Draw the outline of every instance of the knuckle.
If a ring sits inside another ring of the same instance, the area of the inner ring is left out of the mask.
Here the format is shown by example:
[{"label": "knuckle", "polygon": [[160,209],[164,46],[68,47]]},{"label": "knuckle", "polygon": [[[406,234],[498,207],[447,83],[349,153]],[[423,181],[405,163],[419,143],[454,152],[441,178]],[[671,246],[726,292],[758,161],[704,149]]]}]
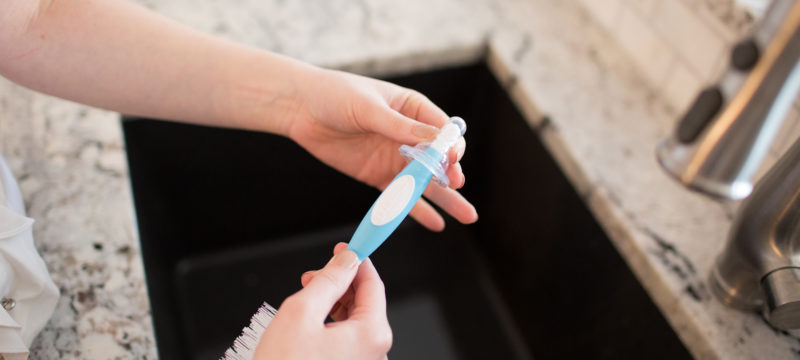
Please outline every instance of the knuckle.
[{"label": "knuckle", "polygon": [[303,296],[297,293],[286,298],[280,307],[287,312],[304,314],[309,311],[310,305]]},{"label": "knuckle", "polygon": [[338,276],[331,271],[324,269],[316,274],[315,273],[315,278],[319,278],[322,281],[326,281],[327,285],[339,288],[341,282]]},{"label": "knuckle", "polygon": [[383,321],[378,324],[374,323],[359,330],[359,336],[367,347],[376,353],[384,354],[388,353],[392,346],[394,338],[392,329],[391,328],[387,321]]},{"label": "knuckle", "polygon": [[374,278],[376,279],[372,280],[373,283],[376,290],[376,291],[380,291],[381,293],[385,293],[385,286],[383,281],[379,278]]},{"label": "knuckle", "polygon": [[430,102],[426,96],[416,90],[412,90],[408,96],[407,102],[410,109],[412,109],[415,119],[419,118],[420,112],[423,107],[423,105]]},{"label": "knuckle", "polygon": [[388,324],[372,332],[369,340],[372,345],[378,351],[382,353],[386,353],[390,350],[393,343],[393,334],[391,329]]},{"label": "knuckle", "polygon": [[409,93],[407,95],[407,101],[418,103],[426,101],[428,101],[428,99],[425,95],[418,91],[413,89],[409,89]]},{"label": "knuckle", "polygon": [[421,93],[416,90],[407,88],[403,88],[399,95],[395,97],[391,103],[391,107],[395,109],[404,109],[414,108],[418,106],[424,102],[428,99]]}]

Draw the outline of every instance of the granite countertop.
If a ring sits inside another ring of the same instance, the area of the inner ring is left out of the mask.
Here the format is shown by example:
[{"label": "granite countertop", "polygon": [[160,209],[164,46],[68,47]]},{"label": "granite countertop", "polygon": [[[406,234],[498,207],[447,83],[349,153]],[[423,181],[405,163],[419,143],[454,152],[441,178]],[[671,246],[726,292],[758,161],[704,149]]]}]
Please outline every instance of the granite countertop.
[{"label": "granite countertop", "polygon": [[[724,243],[732,208],[689,192],[664,175],[654,159],[655,143],[672,129],[676,117],[644,83],[615,43],[574,1],[409,0],[400,2],[370,0],[258,1],[252,0],[224,1],[138,0],[142,5],[198,29],[321,65],[377,76],[486,61],[551,152],[688,349],[696,358],[749,359],[761,358],[784,359],[800,357],[800,337],[770,328],[760,316],[729,310],[713,299],[706,285],[706,275]],[[0,78],[0,150],[19,179],[30,217],[37,219],[34,229],[37,245],[62,293],[55,315],[33,345],[32,359],[80,358],[156,358],[155,347],[118,114],[72,103],[34,93]]]}]

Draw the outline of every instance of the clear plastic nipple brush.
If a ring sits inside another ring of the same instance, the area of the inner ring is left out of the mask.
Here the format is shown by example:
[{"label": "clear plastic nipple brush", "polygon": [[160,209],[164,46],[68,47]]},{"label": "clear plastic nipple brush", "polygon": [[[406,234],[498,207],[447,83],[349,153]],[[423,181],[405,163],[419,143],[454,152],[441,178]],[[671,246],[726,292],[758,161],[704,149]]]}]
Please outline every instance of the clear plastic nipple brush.
[{"label": "clear plastic nipple brush", "polygon": [[432,143],[421,143],[414,147],[403,145],[399,148],[400,154],[410,162],[392,181],[381,194],[369,210],[356,230],[347,247],[358,255],[359,260],[365,259],[380,246],[404,219],[420,197],[432,178],[437,184],[446,187],[450,184],[446,172],[450,164],[447,155],[449,151],[466,131],[466,123],[459,117],[451,117],[441,129],[439,134]]}]

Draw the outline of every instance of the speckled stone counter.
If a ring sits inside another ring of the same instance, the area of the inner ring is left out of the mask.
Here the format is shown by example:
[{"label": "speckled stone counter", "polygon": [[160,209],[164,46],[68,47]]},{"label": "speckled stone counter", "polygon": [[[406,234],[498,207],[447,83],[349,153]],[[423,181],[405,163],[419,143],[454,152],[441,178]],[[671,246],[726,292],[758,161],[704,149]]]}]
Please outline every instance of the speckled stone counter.
[{"label": "speckled stone counter", "polygon": [[[322,65],[373,75],[405,73],[458,64],[487,62],[549,149],[691,353],[701,359],[787,359],[800,357],[800,337],[771,329],[760,316],[728,310],[710,296],[705,277],[724,242],[731,219],[730,207],[689,192],[676,184],[659,169],[654,157],[655,143],[672,129],[675,118],[637,75],[612,39],[573,1],[522,0],[516,1],[465,0],[349,1],[206,0],[198,2],[177,0],[138,0],[143,5],[195,28]],[[2,79],[0,83],[0,150],[20,181],[29,214],[37,220],[34,229],[38,247],[62,293],[56,313],[33,347],[33,359],[90,358],[156,358],[156,354],[118,114],[39,95]]]}]

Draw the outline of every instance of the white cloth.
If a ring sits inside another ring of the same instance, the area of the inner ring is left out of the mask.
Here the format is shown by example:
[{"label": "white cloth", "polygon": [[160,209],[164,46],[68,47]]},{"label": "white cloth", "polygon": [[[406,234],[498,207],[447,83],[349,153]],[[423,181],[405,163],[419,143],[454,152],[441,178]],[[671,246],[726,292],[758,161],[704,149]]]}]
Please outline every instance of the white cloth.
[{"label": "white cloth", "polygon": [[44,262],[35,249],[32,232],[33,219],[26,217],[22,198],[16,182],[1,155],[0,157],[0,297],[11,299],[15,302],[14,308],[8,311],[0,305],[0,357],[9,360],[25,360],[28,356],[28,350],[34,338],[42,329],[52,315],[58,299],[58,290],[51,278]]}]

